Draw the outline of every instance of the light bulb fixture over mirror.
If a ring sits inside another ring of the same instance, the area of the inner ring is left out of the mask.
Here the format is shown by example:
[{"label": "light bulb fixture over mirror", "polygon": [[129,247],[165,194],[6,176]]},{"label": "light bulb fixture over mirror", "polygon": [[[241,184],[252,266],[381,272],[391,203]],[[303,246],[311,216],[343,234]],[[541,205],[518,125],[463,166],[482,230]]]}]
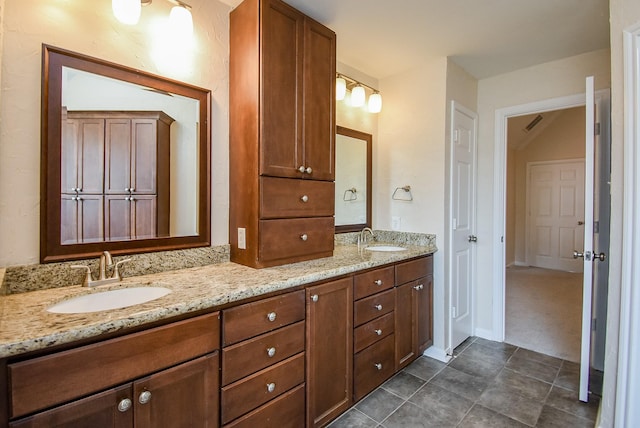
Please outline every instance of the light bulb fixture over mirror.
[{"label": "light bulb fixture over mirror", "polygon": [[[353,107],[364,107],[367,100],[366,97],[366,89],[371,90],[367,105],[367,110],[371,113],[380,113],[382,106],[382,97],[378,90],[374,88],[342,74],[336,74],[336,100],[339,101],[344,100]],[[351,96],[349,100],[346,96],[346,92],[351,89]]]},{"label": "light bulb fixture over mirror", "polygon": [[[193,32],[193,21],[191,11],[191,6],[179,0],[167,0],[174,5],[169,16],[169,22],[171,27],[177,36],[191,36]],[[152,3],[152,0],[112,0],[112,9],[115,17],[121,22],[128,25],[134,25],[138,23],[141,13],[141,6],[146,6]]]}]

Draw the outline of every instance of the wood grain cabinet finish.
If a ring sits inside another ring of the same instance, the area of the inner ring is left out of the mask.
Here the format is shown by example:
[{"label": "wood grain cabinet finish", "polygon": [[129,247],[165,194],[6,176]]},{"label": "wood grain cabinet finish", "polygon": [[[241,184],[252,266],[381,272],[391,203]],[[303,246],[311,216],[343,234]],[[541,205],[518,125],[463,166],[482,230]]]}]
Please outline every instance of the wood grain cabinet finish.
[{"label": "wood grain cabinet finish", "polygon": [[395,307],[395,294],[393,289],[358,300],[354,304],[354,325],[359,326],[376,318],[394,311]]},{"label": "wood grain cabinet finish", "polygon": [[170,127],[173,119],[161,111],[65,111],[62,118],[61,241],[66,244],[115,240],[144,239],[169,236],[169,195]]},{"label": "wood grain cabinet finish", "polygon": [[304,411],[305,399],[305,391],[304,384],[295,388],[270,401],[266,404],[226,425],[225,428],[300,428],[305,426],[305,415]]},{"label": "wood grain cabinet finish", "polygon": [[382,268],[359,274],[354,275],[354,299],[356,300],[390,289],[395,285],[394,276],[394,269],[393,265],[388,267]]},{"label": "wood grain cabinet finish", "polygon": [[81,347],[8,365],[10,412],[11,426],[22,427],[59,426],[63,427],[124,426],[146,427],[165,426],[183,426],[184,421],[191,421],[190,426],[218,426],[219,376],[219,313],[214,313]]},{"label": "wood grain cabinet finish", "polygon": [[396,369],[399,370],[405,367],[423,353],[432,343],[432,295],[433,291],[432,256],[426,257],[396,265],[396,281],[406,281],[396,287],[396,309],[395,313],[396,321]]},{"label": "wood grain cabinet finish", "polygon": [[395,364],[394,353],[395,339],[393,333],[358,353],[354,357],[354,401],[358,401],[390,377],[395,373]]},{"label": "wood grain cabinet finish", "polygon": [[[245,0],[230,13],[230,229],[231,261],[259,268],[331,256],[333,249],[334,220],[333,182],[335,178],[335,33],[280,0]],[[295,235],[295,245],[281,245],[281,235],[272,232],[297,228],[300,218],[317,219],[312,224],[318,226],[323,239],[305,242]],[[304,185],[308,180],[322,183]]]},{"label": "wood grain cabinet finish", "polygon": [[387,336],[394,333],[395,327],[395,322],[394,313],[391,312],[373,320],[354,329],[354,352],[356,353],[360,351]]},{"label": "wood grain cabinet finish", "polygon": [[307,288],[307,327],[306,344],[307,362],[306,366],[307,398],[307,427],[317,427],[324,426],[349,408],[352,402],[353,373],[353,321],[352,276]]}]

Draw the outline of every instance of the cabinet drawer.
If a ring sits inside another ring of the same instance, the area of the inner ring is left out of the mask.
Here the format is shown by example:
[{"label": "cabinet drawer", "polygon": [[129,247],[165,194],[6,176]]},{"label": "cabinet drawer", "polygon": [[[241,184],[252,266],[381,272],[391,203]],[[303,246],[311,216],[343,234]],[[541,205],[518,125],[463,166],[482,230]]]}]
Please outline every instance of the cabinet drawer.
[{"label": "cabinet drawer", "polygon": [[99,391],[166,368],[219,349],[219,312],[209,314],[136,333],[21,362],[7,365],[10,384],[10,417],[15,418],[48,407]]},{"label": "cabinet drawer", "polygon": [[222,354],[222,385],[228,384],[298,353],[304,351],[305,335],[304,321],[294,324],[223,349]]},{"label": "cabinet drawer", "polygon": [[359,400],[390,377],[392,376],[395,370],[394,355],[394,335],[392,334],[362,351],[354,356],[354,402]]},{"label": "cabinet drawer", "polygon": [[427,256],[422,258],[402,263],[397,264],[395,268],[395,278],[397,286],[426,276],[433,273],[433,256]]},{"label": "cabinet drawer", "polygon": [[354,326],[359,326],[375,318],[393,311],[395,304],[395,295],[393,290],[389,290],[360,300],[354,303]]},{"label": "cabinet drawer", "polygon": [[225,346],[233,344],[275,329],[303,320],[305,316],[305,290],[289,293],[228,309],[223,312],[223,341]]},{"label": "cabinet drawer", "polygon": [[387,336],[390,334],[394,333],[394,313],[389,313],[358,327],[354,331],[354,353],[358,352]]},{"label": "cabinet drawer", "polygon": [[319,217],[315,218],[275,220],[260,220],[259,225],[260,232],[259,257],[261,261],[276,261],[274,260],[321,254],[331,255],[334,247],[334,217]]},{"label": "cabinet drawer", "polygon": [[221,399],[222,424],[227,423],[267,402],[298,385],[304,382],[304,352],[297,355],[234,383],[222,388]]},{"label": "cabinet drawer", "polygon": [[357,300],[391,288],[394,286],[394,267],[390,265],[390,267],[378,269],[368,272],[360,274],[354,275],[354,300]]},{"label": "cabinet drawer", "polygon": [[253,428],[257,427],[268,428],[299,428],[304,426],[305,422],[305,386],[302,384],[277,398],[231,423],[225,426],[225,428]]},{"label": "cabinet drawer", "polygon": [[261,188],[260,195],[260,218],[264,219],[334,216],[335,196],[334,190],[335,186],[333,182],[267,177],[260,177],[260,184]]}]

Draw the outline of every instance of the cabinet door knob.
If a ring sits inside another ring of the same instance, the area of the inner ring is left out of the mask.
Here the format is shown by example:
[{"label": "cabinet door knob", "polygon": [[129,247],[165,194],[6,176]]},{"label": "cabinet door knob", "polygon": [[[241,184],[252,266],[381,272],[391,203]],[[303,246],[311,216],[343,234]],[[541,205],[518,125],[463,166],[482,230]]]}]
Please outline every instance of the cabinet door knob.
[{"label": "cabinet door knob", "polygon": [[132,401],[128,398],[124,398],[126,399],[123,399],[119,402],[117,407],[120,412],[125,412],[131,408],[132,406]]},{"label": "cabinet door knob", "polygon": [[375,280],[374,283],[375,284],[379,286],[383,284],[383,281],[379,279],[377,280]]},{"label": "cabinet door knob", "polygon": [[382,370],[382,364],[380,363],[375,363],[374,365],[378,370]]},{"label": "cabinet door knob", "polygon": [[308,235],[306,234],[302,234],[300,237],[301,240],[303,241],[307,241],[308,239]]},{"label": "cabinet door knob", "polygon": [[383,308],[384,307],[380,304],[374,306],[376,310],[377,309],[379,311],[381,311]]},{"label": "cabinet door knob", "polygon": [[267,391],[271,393],[272,392],[274,392],[276,387],[275,383],[268,383],[267,386]]},{"label": "cabinet door knob", "polygon": [[271,312],[267,314],[267,319],[271,322],[275,321],[277,316],[275,312]]},{"label": "cabinet door knob", "polygon": [[382,334],[382,330],[381,329],[377,329],[373,331],[379,336]]},{"label": "cabinet door knob", "polygon": [[307,174],[311,174],[313,171],[311,167],[307,167],[305,170],[305,171]]},{"label": "cabinet door knob", "polygon": [[126,192],[130,192],[130,188],[125,188],[124,191]]},{"label": "cabinet door knob", "polygon": [[424,288],[423,284],[420,284],[413,287],[416,290],[422,290]]},{"label": "cabinet door knob", "polygon": [[76,201],[82,201],[83,198],[81,196],[77,196],[76,199]]},{"label": "cabinet door knob", "polygon": [[311,299],[313,302],[317,302],[319,298],[319,296],[317,295],[313,295],[312,294]]},{"label": "cabinet door knob", "polygon": [[140,395],[138,400],[140,404],[145,404],[149,402],[151,398],[151,394],[152,395],[150,391],[143,391]]},{"label": "cabinet door knob", "polygon": [[267,349],[267,354],[270,358],[275,356],[276,352],[276,348],[275,347],[271,347]]},{"label": "cabinet door knob", "polygon": [[305,167],[301,165],[298,169],[299,172],[304,173],[305,171]]},{"label": "cabinet door knob", "polygon": [[304,203],[308,202],[309,198],[307,195],[304,195],[300,198],[303,203]]}]

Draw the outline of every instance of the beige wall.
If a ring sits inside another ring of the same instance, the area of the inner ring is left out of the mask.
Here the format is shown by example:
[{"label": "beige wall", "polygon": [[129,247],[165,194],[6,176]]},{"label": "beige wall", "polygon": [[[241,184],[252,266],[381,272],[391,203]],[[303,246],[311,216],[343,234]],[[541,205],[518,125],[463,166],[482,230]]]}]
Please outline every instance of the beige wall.
[{"label": "beige wall", "polygon": [[506,236],[506,251],[512,250],[505,257],[518,264],[526,264],[526,170],[529,162],[584,158],[585,124],[585,110],[583,106],[562,111],[555,120],[521,150],[508,150],[511,155],[508,161],[507,175],[511,174],[507,183],[507,198],[512,197],[507,202],[507,229],[512,228]]},{"label": "beige wall", "polygon": [[490,334],[493,330],[493,316],[494,306],[492,301],[494,280],[493,275],[494,257],[494,246],[501,245],[499,238],[503,231],[494,231],[494,206],[495,118],[496,110],[554,98],[584,93],[586,76],[595,75],[596,90],[610,87],[609,50],[600,50],[519,70],[479,81],[478,90],[479,135],[478,154],[478,194],[483,196],[478,200],[477,212],[478,224],[478,241],[477,252],[487,257],[483,263],[478,263],[477,275],[476,326],[481,332]]},{"label": "beige wall", "polygon": [[194,46],[173,49],[167,45],[160,23],[169,15],[171,3],[158,1],[143,9],[140,24],[132,27],[120,23],[113,17],[110,1],[13,0],[1,6],[4,13],[2,25],[0,115],[0,266],[36,263],[39,256],[40,112],[41,44],[45,43],[190,83],[212,90],[212,241],[215,245],[228,243],[228,67],[229,7],[215,0],[192,0],[194,23]]}]

